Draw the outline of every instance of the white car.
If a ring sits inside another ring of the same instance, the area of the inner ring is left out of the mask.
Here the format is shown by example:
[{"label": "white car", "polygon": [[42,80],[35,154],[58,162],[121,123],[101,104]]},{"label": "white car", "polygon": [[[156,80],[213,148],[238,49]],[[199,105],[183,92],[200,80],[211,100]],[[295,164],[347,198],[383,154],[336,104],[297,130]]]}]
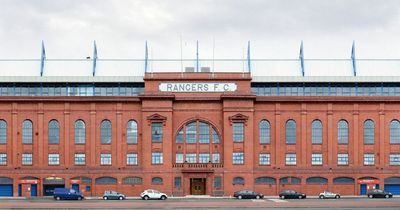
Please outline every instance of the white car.
[{"label": "white car", "polygon": [[321,193],[320,192],[319,197],[320,199],[324,199],[331,198],[338,199],[340,198],[340,194],[334,193],[327,191],[325,191]]},{"label": "white car", "polygon": [[144,191],[140,194],[140,196],[143,200],[156,199],[166,200],[167,199],[167,195],[164,193],[162,193],[156,190],[150,189],[148,189]]}]

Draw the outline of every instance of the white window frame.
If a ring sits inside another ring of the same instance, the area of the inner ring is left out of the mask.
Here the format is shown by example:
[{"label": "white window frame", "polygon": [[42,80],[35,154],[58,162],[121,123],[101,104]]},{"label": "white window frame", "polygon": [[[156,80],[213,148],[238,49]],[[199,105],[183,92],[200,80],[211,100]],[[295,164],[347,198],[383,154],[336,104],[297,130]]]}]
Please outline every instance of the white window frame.
[{"label": "white window frame", "polygon": [[323,163],[323,155],[320,153],[313,153],[311,159],[311,164],[314,165],[322,165]]},{"label": "white window frame", "polygon": [[364,155],[364,165],[368,166],[372,166],[375,165],[375,154],[369,153],[365,154]]},{"label": "white window frame", "polygon": [[112,155],[109,153],[103,153],[102,155],[101,153],[100,160],[101,158],[100,163],[103,166],[112,165]]},{"label": "white window frame", "polygon": [[285,157],[285,164],[288,165],[297,165],[297,158],[296,153],[287,153]]},{"label": "white window frame", "polygon": [[[348,153],[339,153],[337,156],[337,165],[349,165],[349,157]],[[347,161],[344,161],[345,160]]]},{"label": "white window frame", "polygon": [[51,166],[55,165],[59,165],[60,163],[60,155],[57,153],[49,153],[48,156],[48,165],[52,165]]},{"label": "white window frame", "polygon": [[259,165],[270,165],[270,154],[268,153],[260,153],[259,156]]}]

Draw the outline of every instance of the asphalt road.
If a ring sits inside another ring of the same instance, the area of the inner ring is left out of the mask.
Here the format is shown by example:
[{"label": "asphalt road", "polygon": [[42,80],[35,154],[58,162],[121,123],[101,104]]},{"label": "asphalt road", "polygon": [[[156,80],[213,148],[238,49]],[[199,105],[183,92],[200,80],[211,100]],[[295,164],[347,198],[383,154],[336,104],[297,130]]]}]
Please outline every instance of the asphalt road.
[{"label": "asphalt road", "polygon": [[264,209],[278,208],[280,209],[300,209],[311,208],[314,210],[330,208],[330,210],[335,209],[396,209],[400,209],[400,198],[384,199],[352,198],[346,198],[327,200],[316,199],[290,200],[271,199],[249,200],[210,198],[195,199],[191,198],[183,198],[179,199],[175,198],[169,199],[165,201],[155,200],[146,201],[137,199],[133,200],[114,201],[94,200],[72,201],[56,201],[50,198],[37,198],[35,199],[4,199],[0,200],[0,209],[7,209],[88,209],[172,209],[209,209],[213,208],[220,209],[241,209],[245,208]]}]

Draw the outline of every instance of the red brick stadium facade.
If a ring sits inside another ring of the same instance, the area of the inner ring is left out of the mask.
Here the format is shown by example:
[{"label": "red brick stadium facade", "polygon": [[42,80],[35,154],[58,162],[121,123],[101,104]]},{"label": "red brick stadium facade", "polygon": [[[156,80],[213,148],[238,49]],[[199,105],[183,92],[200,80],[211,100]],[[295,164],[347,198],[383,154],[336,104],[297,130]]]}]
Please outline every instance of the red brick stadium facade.
[{"label": "red brick stadium facade", "polygon": [[[390,144],[391,132],[390,125],[393,120],[400,119],[400,96],[306,96],[257,96],[251,90],[252,77],[247,73],[149,73],[144,76],[145,90],[140,96],[124,97],[93,96],[89,97],[19,96],[0,96],[0,119],[6,122],[6,142],[0,145],[0,154],[6,154],[5,164],[0,165],[0,187],[11,189],[12,196],[40,196],[48,194],[53,188],[62,186],[77,188],[88,196],[99,196],[106,190],[116,190],[129,196],[138,196],[142,190],[149,188],[157,189],[171,195],[179,196],[193,194],[220,195],[232,195],[235,190],[250,189],[269,195],[276,195],[283,189],[293,189],[313,196],[326,189],[346,195],[357,195],[375,187],[399,189],[400,166],[397,166],[397,156],[400,152],[400,144]],[[219,92],[205,91],[205,87],[196,86],[197,91],[160,91],[160,83],[208,83],[219,84],[234,83],[236,87],[234,91]],[[59,143],[49,144],[49,123],[52,119],[59,122]],[[347,143],[338,143],[338,124],[341,120],[347,122]],[[84,143],[76,144],[76,123],[79,119],[84,122]],[[110,122],[111,140],[102,144],[102,123],[106,120]],[[27,131],[22,126],[27,119],[32,123],[32,143],[23,143]],[[373,122],[372,137],[366,134],[365,122],[369,120]],[[137,127],[133,134],[127,132],[128,121],[136,121]],[[127,144],[127,135],[137,135],[137,143]],[[85,154],[82,162],[77,163],[76,154]],[[49,154],[57,154],[50,165]],[[128,165],[128,154],[136,154]],[[365,144],[365,138],[373,138],[373,142]],[[262,122],[267,122],[264,130],[260,128]],[[343,154],[342,160],[338,163],[338,154]],[[321,125],[313,129],[314,122]],[[261,137],[268,141],[260,142]]]}]

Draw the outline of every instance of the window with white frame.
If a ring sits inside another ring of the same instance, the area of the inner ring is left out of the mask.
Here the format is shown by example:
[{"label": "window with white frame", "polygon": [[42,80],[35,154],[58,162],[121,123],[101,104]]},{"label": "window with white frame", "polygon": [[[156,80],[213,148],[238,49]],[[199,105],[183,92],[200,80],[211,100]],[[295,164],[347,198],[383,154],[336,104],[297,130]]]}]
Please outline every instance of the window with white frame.
[{"label": "window with white frame", "polygon": [[84,165],[86,164],[86,160],[84,159],[86,159],[85,154],[81,153],[76,153],[75,156],[75,165]]},{"label": "window with white frame", "polygon": [[244,140],[244,123],[233,123],[233,141],[236,142],[243,142]]},{"label": "window with white frame", "polygon": [[220,158],[220,154],[218,153],[213,153],[212,156],[212,163],[220,163],[221,162]]},{"label": "window with white frame", "polygon": [[48,154],[48,165],[59,165],[60,161],[59,160],[59,154]]},{"label": "window with white frame", "polygon": [[196,163],[197,161],[197,154],[193,153],[188,153],[187,152],[185,161],[188,163]]},{"label": "window with white frame", "polygon": [[297,154],[291,153],[287,154],[286,153],[285,162],[286,160],[286,165],[295,165],[297,164],[296,155]]},{"label": "window with white frame", "polygon": [[242,152],[234,152],[233,155],[233,164],[244,164],[244,153]]},{"label": "window with white frame", "polygon": [[338,154],[337,159],[337,164],[340,165],[348,165],[349,163],[348,154],[346,153],[340,153],[342,154]]},{"label": "window with white frame", "polygon": [[111,165],[112,163],[112,158],[111,154],[101,154],[101,165]]},{"label": "window with white frame", "polygon": [[0,153],[0,165],[7,165],[7,154],[5,153]]},{"label": "window with white frame", "polygon": [[323,161],[323,159],[322,154],[312,154],[312,160],[311,164],[314,165],[322,165]]},{"label": "window with white frame", "polygon": [[127,156],[127,165],[138,165],[138,157],[137,153],[128,153]]},{"label": "window with white frame", "polygon": [[375,154],[364,154],[364,165],[373,165],[375,164],[374,155]]},{"label": "window with white frame", "polygon": [[152,164],[163,164],[163,153],[159,152],[153,152],[152,155]]},{"label": "window with white frame", "polygon": [[25,153],[23,154],[22,155],[22,165],[32,165],[33,162],[32,157],[32,153]]},{"label": "window with white frame", "polygon": [[390,161],[390,165],[400,165],[400,154],[390,154],[390,159],[389,157]]},{"label": "window with white frame", "polygon": [[175,162],[178,163],[183,163],[184,161],[183,154],[181,153],[176,153],[176,155]]},{"label": "window with white frame", "polygon": [[209,163],[210,161],[210,155],[207,153],[200,153],[199,156],[199,163]]},{"label": "window with white frame", "polygon": [[265,153],[261,153],[260,155],[259,153],[259,164],[262,165],[270,165],[270,154]]}]

